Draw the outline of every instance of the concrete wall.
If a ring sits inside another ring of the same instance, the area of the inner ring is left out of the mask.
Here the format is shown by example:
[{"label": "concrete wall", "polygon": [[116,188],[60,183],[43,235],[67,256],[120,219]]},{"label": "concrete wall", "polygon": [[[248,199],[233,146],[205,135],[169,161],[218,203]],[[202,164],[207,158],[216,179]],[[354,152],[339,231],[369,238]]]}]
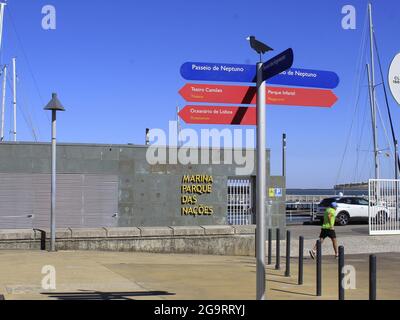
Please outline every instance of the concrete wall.
[{"label": "concrete wall", "polygon": [[[117,145],[59,144],[57,152],[57,171],[59,175],[101,175],[116,176],[118,183],[118,195],[115,201],[118,208],[118,213],[113,224],[102,225],[98,227],[142,227],[221,225],[226,225],[227,203],[227,183],[229,178],[237,177],[235,164],[192,165],[168,164],[150,165],[146,159],[147,147],[141,146]],[[32,174],[45,175],[50,172],[50,145],[38,143],[5,143],[0,145],[0,173],[7,174]],[[200,203],[214,207],[214,214],[209,216],[181,216],[181,189],[183,175],[211,175],[214,180],[212,194],[201,196]],[[285,211],[282,202],[283,198],[269,199],[271,219],[267,219],[270,227],[284,227]],[[271,177],[269,187],[279,187],[284,188],[284,179],[277,177]],[[224,160],[224,151],[214,153],[210,152],[210,160],[220,160],[222,164]],[[267,150],[267,172],[270,177],[270,154]],[[247,150],[254,160],[254,150]],[[177,151],[173,149],[167,149],[167,154]],[[254,169],[249,176],[255,176],[255,162]],[[69,227],[66,221],[60,227]],[[236,150],[227,150],[231,152],[240,152]],[[34,225],[31,227],[44,227]],[[110,215],[116,214],[110,211]]]},{"label": "concrete wall", "polygon": [[[84,250],[159,253],[177,253],[246,256],[255,256],[255,226],[199,226],[197,227],[152,227],[130,228],[105,228],[83,229],[68,228],[57,230],[57,250],[70,250],[79,251]],[[42,233],[36,230],[14,230],[0,231],[0,250],[40,250]],[[47,232],[47,250],[49,247],[49,241]]]}]

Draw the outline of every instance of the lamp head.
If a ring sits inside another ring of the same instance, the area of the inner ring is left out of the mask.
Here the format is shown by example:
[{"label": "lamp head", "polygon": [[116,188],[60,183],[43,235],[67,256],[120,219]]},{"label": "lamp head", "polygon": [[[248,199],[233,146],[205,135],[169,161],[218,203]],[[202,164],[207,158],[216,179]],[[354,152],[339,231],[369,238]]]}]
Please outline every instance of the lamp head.
[{"label": "lamp head", "polygon": [[54,93],[52,94],[52,98],[50,101],[46,106],[44,109],[44,110],[49,111],[62,111],[62,112],[66,111],[65,109],[59,100],[56,93]]}]

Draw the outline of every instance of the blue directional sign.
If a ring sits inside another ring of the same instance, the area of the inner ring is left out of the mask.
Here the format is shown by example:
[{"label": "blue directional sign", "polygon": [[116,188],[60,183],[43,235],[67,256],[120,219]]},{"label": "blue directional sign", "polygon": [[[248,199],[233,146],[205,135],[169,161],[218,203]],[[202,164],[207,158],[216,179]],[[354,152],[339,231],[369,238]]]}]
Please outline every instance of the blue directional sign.
[{"label": "blue directional sign", "polygon": [[181,68],[181,74],[184,79],[193,81],[205,81],[228,82],[256,82],[256,69],[255,65],[232,64],[218,63],[208,63],[190,62],[186,62]]},{"label": "blue directional sign", "polygon": [[327,71],[312,70],[304,69],[293,68],[279,74],[272,78],[266,81],[269,84],[291,86],[311,87],[318,88],[335,89],[339,84],[340,81],[338,76],[335,72]]},{"label": "blue directional sign", "polygon": [[283,72],[292,67],[294,58],[293,50],[290,48],[271,59],[263,64],[263,77],[264,81],[269,79]]},{"label": "blue directional sign", "polygon": [[[248,83],[256,83],[256,66],[252,65],[215,63],[187,62],[181,68],[181,74],[184,79],[191,81],[231,82]],[[266,80],[268,84],[288,86],[310,87],[314,88],[335,89],[339,84],[340,80],[336,73],[329,71],[311,70],[307,69],[291,68]],[[267,77],[277,70],[271,66],[266,72]],[[288,58],[287,62],[291,62]],[[273,61],[275,58],[269,61]],[[278,59],[274,61],[280,61]]]}]

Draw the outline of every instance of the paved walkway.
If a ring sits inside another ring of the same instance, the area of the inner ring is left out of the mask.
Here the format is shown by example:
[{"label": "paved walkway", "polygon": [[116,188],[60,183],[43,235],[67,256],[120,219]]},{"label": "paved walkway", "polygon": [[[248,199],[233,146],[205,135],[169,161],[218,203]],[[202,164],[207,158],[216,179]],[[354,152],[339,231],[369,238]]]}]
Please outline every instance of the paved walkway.
[{"label": "paved walkway", "polygon": [[[369,232],[368,225],[363,224],[359,225],[355,224],[344,227],[336,227],[336,231],[338,238],[338,243],[340,246],[344,246],[347,254],[362,254],[385,253],[395,252],[400,253],[400,235],[382,236],[369,236]],[[299,251],[298,246],[299,242],[298,240],[300,236],[304,236],[305,240],[305,244],[306,252],[314,246],[316,241],[320,234],[321,226],[317,225],[301,225],[296,226],[290,226],[289,229],[292,234],[291,257],[297,257]],[[323,255],[333,255],[333,248],[330,240],[328,238],[323,247]],[[282,253],[285,252],[286,241],[281,241]],[[272,245],[275,247],[275,240]]]},{"label": "paved walkway", "polygon": [[[78,299],[86,300],[95,299],[131,299],[174,300],[178,299],[211,300],[215,299],[230,300],[255,300],[255,259],[250,257],[239,257],[149,254],[102,252],[60,252],[52,254],[46,252],[0,251],[0,292],[9,300],[21,300],[32,299],[36,300],[51,299],[61,300]],[[315,263],[308,258],[305,263],[305,286],[297,286],[296,276],[289,278],[284,277],[284,270],[276,271],[270,265],[267,269],[268,281],[268,299],[337,299],[337,260],[327,256],[324,260],[324,296],[320,298],[315,297]],[[378,282],[378,297],[384,299],[400,299],[400,254],[384,254],[378,256],[379,277]],[[353,265],[357,271],[357,290],[347,292],[348,299],[368,299],[368,256],[347,256],[347,263]],[[53,265],[57,272],[57,290],[49,292],[41,288],[42,275],[41,270],[44,265]],[[293,259],[293,275],[297,275],[297,268]]]}]

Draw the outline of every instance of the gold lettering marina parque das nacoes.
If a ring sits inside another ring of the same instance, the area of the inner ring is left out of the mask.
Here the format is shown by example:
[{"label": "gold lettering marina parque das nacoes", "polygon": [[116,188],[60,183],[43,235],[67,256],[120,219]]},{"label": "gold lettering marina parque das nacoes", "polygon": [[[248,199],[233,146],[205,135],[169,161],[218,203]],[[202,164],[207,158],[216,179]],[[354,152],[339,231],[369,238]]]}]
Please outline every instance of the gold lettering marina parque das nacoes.
[{"label": "gold lettering marina parque das nacoes", "polygon": [[185,216],[210,216],[214,214],[214,210],[213,207],[209,206],[199,205],[200,206],[192,207],[183,207],[182,210],[182,215]]},{"label": "gold lettering marina parque das nacoes", "polygon": [[213,190],[213,186],[214,180],[212,176],[208,175],[186,175],[182,177],[181,195],[181,203],[183,206],[181,209],[181,214],[184,216],[209,216],[214,214],[213,206],[204,205],[199,203],[198,196],[211,194]]},{"label": "gold lettering marina parque das nacoes", "polygon": [[208,175],[187,175],[183,177],[182,182],[184,184],[213,184],[213,177]]},{"label": "gold lettering marina parque das nacoes", "polygon": [[199,195],[206,194],[211,194],[212,192],[212,185],[182,185],[181,188],[181,193],[184,194],[195,194]]}]

